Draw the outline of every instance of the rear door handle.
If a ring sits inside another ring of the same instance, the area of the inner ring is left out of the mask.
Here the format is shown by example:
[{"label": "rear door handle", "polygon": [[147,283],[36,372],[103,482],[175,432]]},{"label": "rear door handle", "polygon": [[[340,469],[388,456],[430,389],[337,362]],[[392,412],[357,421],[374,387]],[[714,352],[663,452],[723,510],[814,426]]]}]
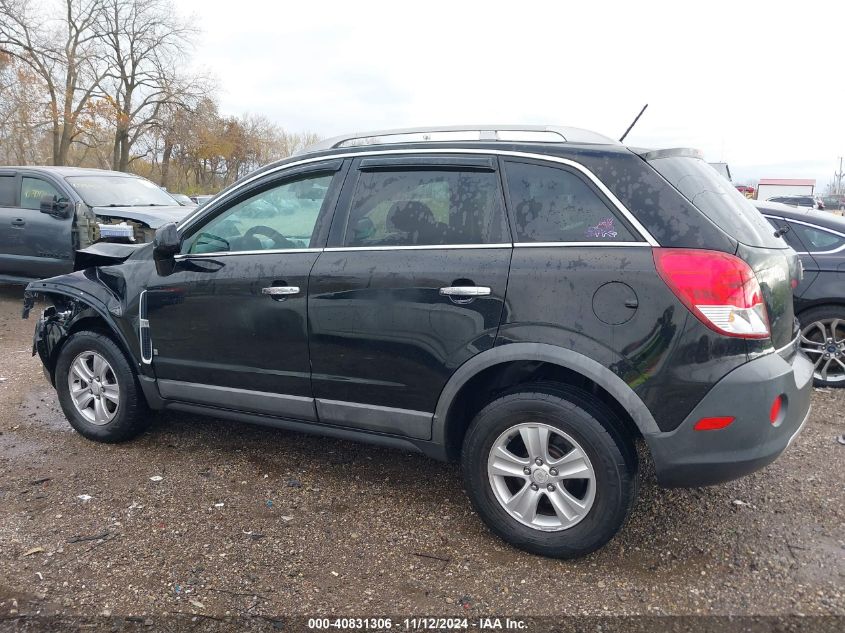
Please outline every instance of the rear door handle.
[{"label": "rear door handle", "polygon": [[275,298],[278,297],[282,297],[299,294],[300,288],[296,286],[273,286],[262,288],[261,292],[264,295],[268,295]]},{"label": "rear door handle", "polygon": [[21,218],[18,218],[11,221],[11,226],[17,228],[23,228],[26,224],[25,220]]},{"label": "rear door handle", "polygon": [[470,298],[470,297],[487,296],[491,295],[491,288],[480,286],[453,286],[440,288],[439,294],[444,296]]}]

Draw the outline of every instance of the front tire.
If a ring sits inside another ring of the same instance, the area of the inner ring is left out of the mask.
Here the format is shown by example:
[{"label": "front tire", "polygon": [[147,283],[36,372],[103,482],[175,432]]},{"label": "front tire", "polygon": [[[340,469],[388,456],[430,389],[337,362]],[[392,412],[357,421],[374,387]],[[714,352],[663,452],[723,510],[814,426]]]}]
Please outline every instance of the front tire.
[{"label": "front tire", "polygon": [[558,558],[577,558],[599,549],[615,536],[627,519],[635,501],[638,483],[636,451],[618,419],[608,407],[587,393],[569,386],[538,384],[501,397],[487,405],[474,419],[465,437],[462,455],[464,485],[475,509],[493,532],[516,547],[537,554]]},{"label": "front tire", "polygon": [[81,331],[72,335],[60,351],[55,370],[55,384],[60,404],[66,417],[73,428],[88,439],[106,443],[115,443],[128,440],[138,435],[146,428],[147,420],[145,403],[137,385],[136,378],[125,356],[112,339],[100,333],[92,331]]}]

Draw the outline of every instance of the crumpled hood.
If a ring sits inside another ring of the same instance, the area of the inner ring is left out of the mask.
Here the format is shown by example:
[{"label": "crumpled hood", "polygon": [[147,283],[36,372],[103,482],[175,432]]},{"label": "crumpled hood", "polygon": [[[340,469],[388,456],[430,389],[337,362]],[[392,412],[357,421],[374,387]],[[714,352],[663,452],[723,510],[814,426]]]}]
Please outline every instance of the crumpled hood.
[{"label": "crumpled hood", "polygon": [[76,251],[75,265],[75,270],[82,270],[89,267],[110,265],[120,263],[124,261],[140,249],[148,246],[148,244],[140,243],[128,243],[98,242],[84,249],[80,249]]},{"label": "crumpled hood", "polygon": [[169,222],[179,222],[195,209],[195,207],[186,207],[175,205],[174,206],[152,207],[93,207],[92,211],[98,216],[136,221],[145,224],[151,228],[156,229]]}]

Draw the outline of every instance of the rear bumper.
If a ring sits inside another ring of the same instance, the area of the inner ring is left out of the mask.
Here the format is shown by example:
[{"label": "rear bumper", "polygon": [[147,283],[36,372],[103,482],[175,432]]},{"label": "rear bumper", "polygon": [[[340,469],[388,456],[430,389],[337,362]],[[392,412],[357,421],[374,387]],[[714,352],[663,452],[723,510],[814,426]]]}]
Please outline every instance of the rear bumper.
[{"label": "rear bumper", "polygon": [[[764,467],[776,459],[795,438],[809,417],[813,378],[813,365],[803,354],[792,351],[785,357],[775,353],[755,359],[737,368],[716,384],[678,428],[671,432],[646,436],[655,464],[658,482],[665,487],[692,487],[716,484],[738,478]],[[734,422],[722,430],[694,431],[693,426],[703,417],[734,416]],[[776,424],[770,423],[770,411],[775,398],[782,395],[785,403]]]}]

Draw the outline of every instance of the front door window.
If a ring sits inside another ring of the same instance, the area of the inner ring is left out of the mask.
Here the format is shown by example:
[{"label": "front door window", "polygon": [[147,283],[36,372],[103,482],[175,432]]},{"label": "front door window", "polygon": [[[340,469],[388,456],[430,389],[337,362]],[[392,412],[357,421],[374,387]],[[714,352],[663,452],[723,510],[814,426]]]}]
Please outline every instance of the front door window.
[{"label": "front door window", "polygon": [[183,252],[193,254],[302,249],[309,248],[319,214],[333,178],[333,174],[305,177],[268,188],[241,201],[210,220],[186,242]]},{"label": "front door window", "polygon": [[44,196],[49,196],[57,199],[63,197],[61,193],[52,185],[46,181],[39,178],[23,177],[22,181],[20,199],[20,207],[26,209],[39,210],[41,201]]}]

